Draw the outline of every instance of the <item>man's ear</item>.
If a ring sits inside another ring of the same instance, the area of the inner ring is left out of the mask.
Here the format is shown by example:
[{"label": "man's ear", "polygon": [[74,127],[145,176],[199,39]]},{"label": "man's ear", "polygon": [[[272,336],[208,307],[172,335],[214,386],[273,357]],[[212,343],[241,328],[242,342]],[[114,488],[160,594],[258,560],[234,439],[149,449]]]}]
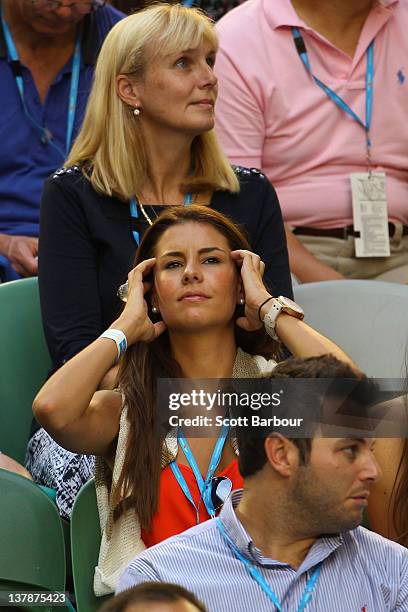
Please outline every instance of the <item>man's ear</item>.
[{"label": "man's ear", "polygon": [[299,454],[298,450],[292,441],[291,441],[280,434],[273,434],[266,438],[264,444],[265,453],[269,464],[273,469],[283,477],[286,478],[290,477],[297,469],[299,465]]},{"label": "man's ear", "polygon": [[141,102],[139,97],[138,88],[134,80],[127,75],[121,74],[116,77],[116,87],[117,93],[120,99],[128,106],[132,108],[141,108]]}]

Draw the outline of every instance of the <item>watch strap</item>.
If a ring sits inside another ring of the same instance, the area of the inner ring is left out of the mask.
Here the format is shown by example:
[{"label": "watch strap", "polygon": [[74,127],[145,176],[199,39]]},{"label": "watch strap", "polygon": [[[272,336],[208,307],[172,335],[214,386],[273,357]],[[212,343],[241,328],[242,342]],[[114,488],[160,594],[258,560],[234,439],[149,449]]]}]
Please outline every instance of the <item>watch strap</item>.
[{"label": "watch strap", "polygon": [[266,313],[263,321],[265,326],[266,331],[270,337],[271,337],[275,340],[279,341],[279,338],[275,331],[276,325],[276,321],[284,306],[278,299],[274,298],[271,301],[271,306],[267,313]]}]

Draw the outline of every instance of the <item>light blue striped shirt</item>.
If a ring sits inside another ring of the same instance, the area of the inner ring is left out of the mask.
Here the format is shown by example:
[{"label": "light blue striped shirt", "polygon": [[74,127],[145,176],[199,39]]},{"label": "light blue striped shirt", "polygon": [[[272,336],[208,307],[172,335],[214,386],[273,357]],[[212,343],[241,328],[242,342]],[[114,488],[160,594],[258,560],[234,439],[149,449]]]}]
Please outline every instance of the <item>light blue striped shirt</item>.
[{"label": "light blue striped shirt", "polygon": [[[323,537],[316,540],[300,567],[296,570],[287,564],[264,557],[256,547],[238,519],[233,508],[240,500],[242,492],[237,490],[224,506],[219,516],[228,534],[241,552],[255,564],[282,604],[284,612],[296,612],[309,576],[318,562],[323,562],[320,576],[306,612],[378,612],[395,611],[408,612],[408,552],[405,548],[361,527],[337,536]],[[252,578],[243,564],[233,553],[217,527],[214,518],[196,526],[145,551],[131,562],[121,577],[117,590],[119,592],[143,582],[160,581],[179,584],[194,592],[208,608],[208,612],[260,612],[273,611],[275,607],[256,581]]]}]

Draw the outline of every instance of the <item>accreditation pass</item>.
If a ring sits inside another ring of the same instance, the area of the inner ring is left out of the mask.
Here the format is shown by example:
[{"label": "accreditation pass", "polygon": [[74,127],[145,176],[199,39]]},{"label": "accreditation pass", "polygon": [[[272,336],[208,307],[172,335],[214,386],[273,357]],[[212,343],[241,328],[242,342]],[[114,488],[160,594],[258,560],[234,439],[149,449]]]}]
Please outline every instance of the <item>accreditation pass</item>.
[{"label": "accreditation pass", "polygon": [[353,223],[355,235],[355,257],[390,257],[390,252],[386,190],[386,176],[384,172],[351,173],[351,180],[353,215]]}]

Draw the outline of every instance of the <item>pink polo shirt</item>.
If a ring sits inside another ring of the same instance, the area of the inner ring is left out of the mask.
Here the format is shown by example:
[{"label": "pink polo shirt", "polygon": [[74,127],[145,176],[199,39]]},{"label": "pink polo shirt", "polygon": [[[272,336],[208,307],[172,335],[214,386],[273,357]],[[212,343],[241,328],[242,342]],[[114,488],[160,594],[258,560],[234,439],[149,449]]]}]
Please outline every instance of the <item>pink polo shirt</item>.
[{"label": "pink polo shirt", "polygon": [[295,226],[311,226],[325,228],[341,227],[353,223],[349,173],[366,171],[366,150],[364,129],[334,104],[309,76],[296,50],[291,31],[293,25],[300,29],[306,45],[313,73],[342,97],[365,123],[365,80],[367,60],[366,51],[371,41],[375,38],[375,67],[372,127],[371,132],[373,165],[375,170],[386,171],[389,218],[408,224],[408,0],[385,0],[375,6],[366,20],[354,58],[349,57],[309,27],[298,17],[289,0],[250,0],[229,13],[216,25],[221,42],[215,68],[219,79],[219,96],[216,109],[218,135],[227,155],[236,164],[262,169],[273,183],[278,193],[285,221]]}]

